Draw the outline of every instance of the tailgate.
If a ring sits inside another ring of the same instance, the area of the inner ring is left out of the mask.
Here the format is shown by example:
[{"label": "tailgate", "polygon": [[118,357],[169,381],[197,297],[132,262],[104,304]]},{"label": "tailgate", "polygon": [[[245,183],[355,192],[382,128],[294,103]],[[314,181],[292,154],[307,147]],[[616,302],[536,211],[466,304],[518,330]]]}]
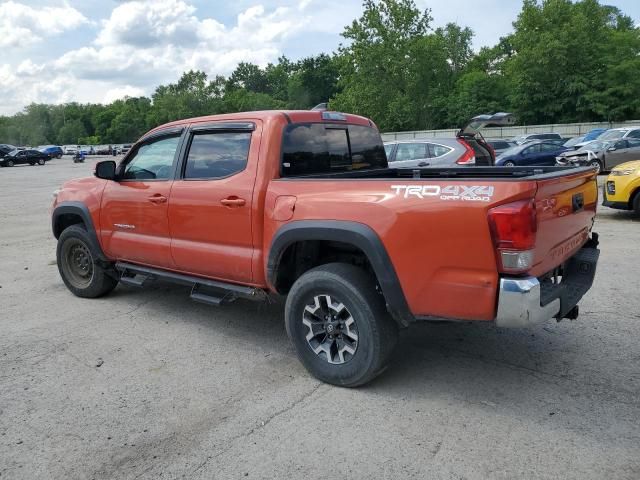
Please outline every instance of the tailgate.
[{"label": "tailgate", "polygon": [[540,276],[549,272],[566,261],[578,251],[587,240],[595,215],[598,196],[596,174],[594,170],[579,169],[575,172],[537,181],[537,190],[535,198],[538,227],[534,257],[534,265],[530,272],[533,276]]}]

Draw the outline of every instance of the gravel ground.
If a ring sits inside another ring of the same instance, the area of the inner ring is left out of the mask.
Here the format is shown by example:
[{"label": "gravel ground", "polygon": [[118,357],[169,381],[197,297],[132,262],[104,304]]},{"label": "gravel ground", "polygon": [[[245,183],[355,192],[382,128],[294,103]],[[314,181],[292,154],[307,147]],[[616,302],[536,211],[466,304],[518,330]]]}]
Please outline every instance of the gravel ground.
[{"label": "gravel ground", "polygon": [[551,322],[533,330],[501,330],[485,325],[463,324],[419,325],[404,333],[389,369],[369,386],[355,390],[332,387],[310,377],[296,359],[283,327],[282,304],[266,305],[240,301],[220,309],[191,302],[184,287],[159,286],[140,290],[120,286],[104,300],[82,300],[69,294],[58,275],[48,210],[52,191],[66,179],[90,174],[94,160],[75,165],[66,157],[41,167],[1,168],[0,174],[0,479],[69,478],[311,478],[554,479],[640,479],[640,347],[636,328],[640,320],[640,222],[627,213],[601,207],[595,228],[601,235],[601,259],[594,287],[582,303],[578,321]]}]

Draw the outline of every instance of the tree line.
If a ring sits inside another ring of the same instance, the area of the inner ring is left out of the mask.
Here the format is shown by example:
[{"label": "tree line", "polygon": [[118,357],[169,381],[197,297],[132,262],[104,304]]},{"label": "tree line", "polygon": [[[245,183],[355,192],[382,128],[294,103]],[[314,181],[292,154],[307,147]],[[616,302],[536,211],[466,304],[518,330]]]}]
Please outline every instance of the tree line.
[{"label": "tree line", "polygon": [[342,34],[346,42],[334,52],[292,61],[284,56],[262,68],[252,63],[240,63],[228,77],[197,71],[185,72],[176,83],[158,86],[150,97],[133,97],[115,101],[108,105],[69,103],[60,105],[32,104],[16,115],[0,117],[0,142],[20,145],[55,144],[102,144],[131,142],[152,127],[172,120],[210,114],[267,109],[307,109],[328,100],[332,109],[371,117],[383,131],[454,128],[476,114],[499,111],[513,111],[521,124],[630,120],[640,118],[640,31],[631,18],[615,7],[600,4],[597,0],[524,0],[511,34],[499,39],[496,45],[473,52],[473,30],[453,23],[434,29],[430,11],[418,9],[413,0],[364,0],[362,16],[346,27]]}]

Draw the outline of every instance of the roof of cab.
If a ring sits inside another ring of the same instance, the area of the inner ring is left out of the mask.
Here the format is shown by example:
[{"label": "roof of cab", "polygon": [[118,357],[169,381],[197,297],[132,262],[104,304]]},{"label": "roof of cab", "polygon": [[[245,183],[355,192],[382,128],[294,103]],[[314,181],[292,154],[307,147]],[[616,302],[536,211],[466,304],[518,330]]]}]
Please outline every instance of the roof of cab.
[{"label": "roof of cab", "polygon": [[255,111],[231,113],[211,115],[178,120],[161,125],[144,134],[141,138],[145,137],[152,133],[168,128],[182,126],[197,123],[204,123],[220,121],[239,121],[262,120],[264,121],[275,118],[280,118],[289,123],[321,122],[332,123],[343,123],[365,125],[377,128],[375,124],[367,118],[358,115],[348,114],[343,114],[347,117],[345,121],[333,120],[326,120],[322,118],[322,111],[302,110],[266,110],[262,111]]}]

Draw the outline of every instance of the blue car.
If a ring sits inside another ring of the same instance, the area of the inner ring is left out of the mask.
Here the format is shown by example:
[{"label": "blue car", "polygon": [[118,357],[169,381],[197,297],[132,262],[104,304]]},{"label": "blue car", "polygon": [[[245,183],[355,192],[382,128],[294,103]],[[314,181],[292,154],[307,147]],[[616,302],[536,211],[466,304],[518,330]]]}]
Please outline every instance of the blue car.
[{"label": "blue car", "polygon": [[556,166],[556,156],[568,150],[572,150],[556,143],[544,142],[532,142],[515,146],[506,150],[496,158],[495,166]]},{"label": "blue car", "polygon": [[39,146],[38,149],[41,152],[46,154],[51,158],[62,158],[63,152],[62,148],[60,146],[46,145],[44,146]]}]

